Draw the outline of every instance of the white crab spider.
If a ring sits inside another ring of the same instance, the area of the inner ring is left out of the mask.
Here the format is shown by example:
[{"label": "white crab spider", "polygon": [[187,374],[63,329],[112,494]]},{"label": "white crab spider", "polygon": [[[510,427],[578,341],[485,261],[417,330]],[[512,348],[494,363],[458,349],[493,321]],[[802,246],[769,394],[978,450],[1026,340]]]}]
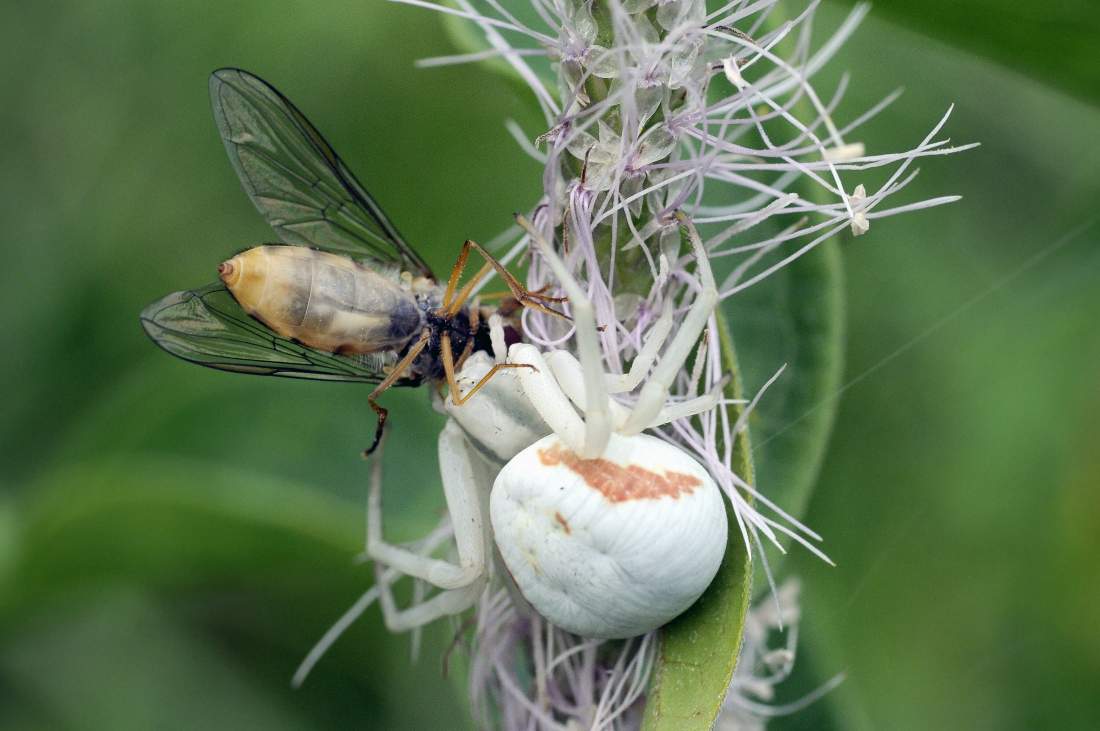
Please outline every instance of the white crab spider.
[{"label": "white crab spider", "polygon": [[[721,493],[705,469],[679,448],[640,431],[713,408],[720,392],[668,405],[669,387],[691,353],[718,299],[704,248],[692,231],[702,288],[631,410],[611,400],[608,394],[632,391],[644,379],[671,330],[672,310],[666,307],[626,375],[604,374],[592,305],[552,248],[521,219],[564,287],[572,305],[580,361],[566,351],[539,352],[533,345],[514,344],[506,360],[533,367],[514,369],[486,385],[479,397],[460,407],[446,404],[450,418],[439,440],[440,468],[457,551],[457,562],[439,561],[382,540],[379,484],[372,487],[367,554],[377,562],[444,590],[403,612],[395,609],[388,583],[380,580],[380,598],[387,626],[394,631],[407,630],[473,606],[489,579],[494,542],[518,590],[540,614],[564,629],[595,639],[636,636],[666,623],[693,603],[712,580],[724,553],[728,529]],[[462,380],[476,380],[493,365],[486,354],[474,354],[461,371]],[[493,344],[497,361],[505,360],[499,329]]]},{"label": "white crab spider", "polygon": [[720,490],[703,467],[679,447],[642,433],[644,429],[711,409],[718,402],[719,392],[668,406],[669,388],[689,357],[719,298],[704,248],[691,230],[702,287],[631,410],[611,400],[608,392],[632,390],[644,376],[670,326],[668,309],[626,376],[605,375],[592,305],[559,257],[544,239],[522,221],[566,291],[574,318],[579,360],[564,350],[542,354],[532,345],[516,344],[509,350],[509,362],[531,364],[536,368],[513,371],[531,404],[554,431],[517,454],[499,473],[490,496],[490,515],[497,547],[518,589],[532,606],[554,624],[584,637],[620,638],[638,635],[664,624],[688,608],[710,584],[721,562],[727,539],[727,521]]}]

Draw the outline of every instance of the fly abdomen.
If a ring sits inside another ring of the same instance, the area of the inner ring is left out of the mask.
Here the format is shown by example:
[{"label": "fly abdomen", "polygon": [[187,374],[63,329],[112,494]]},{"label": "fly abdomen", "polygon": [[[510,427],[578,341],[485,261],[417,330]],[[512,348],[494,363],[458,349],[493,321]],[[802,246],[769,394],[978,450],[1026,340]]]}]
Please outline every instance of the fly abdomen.
[{"label": "fly abdomen", "polygon": [[266,245],[250,249],[219,265],[219,275],[243,309],[282,336],[293,338],[311,347],[331,352],[364,353],[401,349],[420,330],[421,320],[415,297],[391,278],[363,266],[347,257],[297,246]]}]

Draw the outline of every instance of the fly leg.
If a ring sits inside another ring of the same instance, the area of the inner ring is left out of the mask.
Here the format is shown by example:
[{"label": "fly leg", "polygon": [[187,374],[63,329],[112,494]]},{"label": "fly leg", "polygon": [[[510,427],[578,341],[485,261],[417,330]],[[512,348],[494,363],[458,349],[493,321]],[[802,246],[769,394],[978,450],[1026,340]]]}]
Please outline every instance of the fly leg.
[{"label": "fly leg", "polygon": [[372,397],[368,397],[368,401],[369,405],[376,415],[376,428],[374,437],[369,447],[363,450],[362,456],[367,459],[377,448],[381,441],[388,415],[388,410],[376,402]]},{"label": "fly leg", "polygon": [[406,354],[395,366],[386,378],[374,388],[368,397],[368,402],[377,417],[377,424],[374,438],[371,444],[363,453],[364,458],[371,456],[381,441],[388,415],[388,411],[377,402],[377,397],[390,388],[410,367],[422,350],[428,345],[430,337],[430,330],[425,329],[418,340],[411,346]]},{"label": "fly leg", "polygon": [[[480,297],[475,297],[471,305],[468,332],[464,349],[456,361],[452,361],[456,370],[460,370],[468,357],[472,353],[480,324]],[[450,348],[450,334],[446,333],[448,351]]]},{"label": "fly leg", "polygon": [[528,296],[544,301],[560,303],[567,301],[568,297],[554,297],[546,295],[545,293],[550,287],[549,283],[539,288],[538,290],[528,291]]},{"label": "fly leg", "polygon": [[478,391],[489,382],[491,378],[504,369],[519,368],[529,368],[536,370],[534,366],[529,364],[507,363],[496,363],[491,368],[467,393],[462,394],[455,375],[455,362],[452,352],[449,333],[444,333],[441,338],[441,357],[446,375],[452,401],[457,406],[461,406]]},{"label": "fly leg", "polygon": [[[528,296],[542,301],[559,303],[567,301],[568,297],[555,297],[544,294],[550,289],[550,284],[541,286],[538,290],[528,290]],[[484,300],[489,299],[499,299],[512,296],[511,290],[499,290],[501,291],[484,292],[480,293],[480,299]]]},{"label": "fly leg", "polygon": [[[513,298],[526,307],[568,320],[569,316],[545,303],[549,302],[554,303],[561,302],[565,299],[550,297],[539,292],[533,293],[521,284],[506,268],[481,246],[472,240],[465,240],[448,283],[439,314],[446,316],[454,316],[461,308],[478,282],[492,270],[496,271],[508,288]],[[457,282],[466,263],[471,249],[477,251],[487,262],[474,277],[456,292]]]},{"label": "fly leg", "polygon": [[[442,300],[442,304],[440,308],[440,314],[448,313],[455,298],[455,291],[459,280],[468,260],[470,248],[467,241],[462,247],[450,274]],[[459,306],[468,296],[470,289],[486,275],[491,271],[491,265],[486,263],[466,286],[459,295]]]}]

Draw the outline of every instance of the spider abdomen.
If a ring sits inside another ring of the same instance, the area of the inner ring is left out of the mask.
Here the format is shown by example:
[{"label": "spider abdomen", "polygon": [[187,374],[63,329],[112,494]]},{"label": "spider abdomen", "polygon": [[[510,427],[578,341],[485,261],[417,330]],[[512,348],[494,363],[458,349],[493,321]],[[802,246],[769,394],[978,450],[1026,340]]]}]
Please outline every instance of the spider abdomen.
[{"label": "spider abdomen", "polygon": [[491,494],[490,515],[499,551],[519,590],[537,611],[555,624],[579,635],[595,638],[624,638],[638,635],[667,623],[694,603],[713,579],[724,555],[728,526],[720,491],[705,469],[679,448],[648,435],[625,436],[614,434],[604,454],[596,459],[581,459],[554,434],[539,440],[512,459],[498,475]]}]

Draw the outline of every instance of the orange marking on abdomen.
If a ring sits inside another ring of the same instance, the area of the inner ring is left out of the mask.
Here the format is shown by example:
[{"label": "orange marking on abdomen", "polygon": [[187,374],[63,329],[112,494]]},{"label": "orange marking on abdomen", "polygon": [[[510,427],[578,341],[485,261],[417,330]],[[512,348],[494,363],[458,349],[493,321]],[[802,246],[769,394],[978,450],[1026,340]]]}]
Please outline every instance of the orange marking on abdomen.
[{"label": "orange marking on abdomen", "polygon": [[[676,499],[682,494],[690,494],[703,482],[697,477],[683,473],[667,471],[662,474],[634,465],[625,467],[603,458],[583,459],[570,450],[556,444],[550,448],[537,450],[541,463],[547,466],[563,465],[583,478],[587,484],[600,492],[611,502],[621,502],[640,499],[655,499],[666,497]],[[560,522],[564,522],[560,515],[556,515]]]},{"label": "orange marking on abdomen", "polygon": [[566,519],[562,516],[560,512],[555,512],[554,516],[556,521],[561,525],[564,530],[566,534],[571,534],[571,528],[569,524]]}]

